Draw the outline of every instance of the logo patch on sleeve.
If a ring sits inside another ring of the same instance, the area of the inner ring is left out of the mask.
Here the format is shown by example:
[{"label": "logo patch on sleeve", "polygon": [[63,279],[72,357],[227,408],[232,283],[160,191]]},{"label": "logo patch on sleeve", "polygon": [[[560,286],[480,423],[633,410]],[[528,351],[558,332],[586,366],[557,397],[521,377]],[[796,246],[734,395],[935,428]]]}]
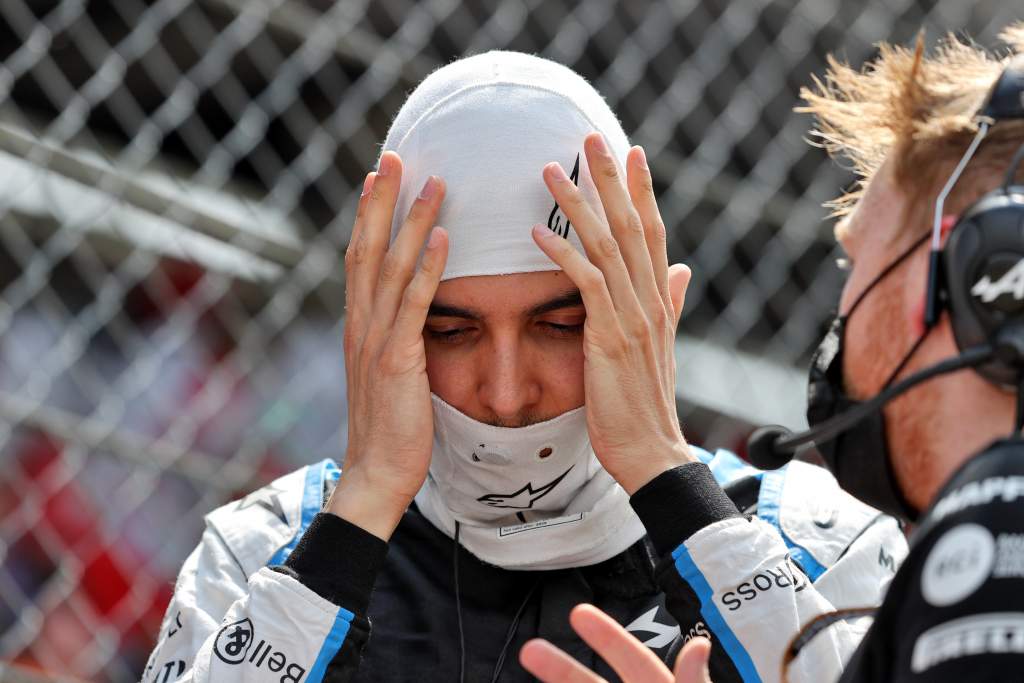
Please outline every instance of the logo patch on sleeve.
[{"label": "logo patch on sleeve", "polygon": [[943,607],[957,603],[973,593],[989,578],[995,562],[996,544],[990,531],[979,524],[965,523],[950,529],[938,540],[929,553],[922,570],[921,591],[924,598],[932,606]]},{"label": "logo patch on sleeve", "polygon": [[245,618],[225,626],[218,632],[214,645],[214,653],[223,661],[228,664],[234,665],[238,664],[244,660],[249,647],[253,640],[254,629],[250,618]]},{"label": "logo patch on sleeve", "polygon": [[300,683],[307,671],[306,667],[289,661],[288,656],[264,639],[253,645],[256,639],[253,623],[248,617],[225,626],[218,632],[214,645],[214,652],[219,659],[230,665],[238,665],[247,662],[258,669],[264,668],[274,673],[282,673],[279,683]]}]

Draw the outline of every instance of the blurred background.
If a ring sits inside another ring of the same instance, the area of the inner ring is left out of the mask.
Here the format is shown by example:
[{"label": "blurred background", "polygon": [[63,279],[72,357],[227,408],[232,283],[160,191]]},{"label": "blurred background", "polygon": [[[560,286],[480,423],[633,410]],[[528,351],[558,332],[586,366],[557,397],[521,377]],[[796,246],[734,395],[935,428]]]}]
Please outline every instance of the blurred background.
[{"label": "blurred background", "polygon": [[670,258],[688,262],[695,272],[679,337],[680,408],[688,436],[700,445],[740,449],[752,425],[767,422],[801,426],[806,362],[842,284],[824,202],[852,180],[804,140],[811,120],[792,112],[799,88],[822,71],[827,52],[860,63],[880,40],[910,41],[922,25],[932,40],[949,29],[992,45],[999,27],[1024,16],[1023,0],[678,0],[670,1],[456,0],[110,0],[54,2],[0,1],[0,681],[138,681],[182,561],[200,537],[205,512],[307,462],[344,455],[346,430],[342,337],[343,257],[359,187],[403,98],[431,70],[457,57],[497,48],[531,52],[562,62],[591,80],[617,111],[633,141],[647,148],[670,236]]}]

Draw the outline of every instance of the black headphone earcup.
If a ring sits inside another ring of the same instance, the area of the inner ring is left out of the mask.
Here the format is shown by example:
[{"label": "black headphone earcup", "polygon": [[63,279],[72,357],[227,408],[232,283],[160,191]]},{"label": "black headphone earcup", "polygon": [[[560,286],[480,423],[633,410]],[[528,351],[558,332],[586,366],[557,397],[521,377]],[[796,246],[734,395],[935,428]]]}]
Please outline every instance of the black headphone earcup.
[{"label": "black headphone earcup", "polygon": [[[1017,186],[1005,192],[1001,189],[987,194],[966,210],[954,228],[943,251],[943,272],[952,328],[960,351],[981,344],[992,343],[1000,330],[1010,323],[1024,323],[1024,187]],[[993,383],[1008,388],[1018,388],[1022,368],[995,360],[976,368],[979,373]]]}]

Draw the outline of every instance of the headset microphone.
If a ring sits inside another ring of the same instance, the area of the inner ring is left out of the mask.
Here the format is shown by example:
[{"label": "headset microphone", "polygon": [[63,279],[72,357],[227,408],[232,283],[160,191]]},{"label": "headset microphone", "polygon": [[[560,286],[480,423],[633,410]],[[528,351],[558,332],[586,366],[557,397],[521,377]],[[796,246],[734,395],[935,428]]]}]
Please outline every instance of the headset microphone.
[{"label": "headset microphone", "polygon": [[796,449],[788,450],[779,448],[776,444],[780,441],[793,437],[792,431],[779,425],[767,425],[756,429],[747,440],[747,450],[746,455],[749,462],[755,467],[762,470],[772,470],[785,466],[795,455]]},{"label": "headset microphone", "polygon": [[984,344],[967,349],[959,355],[920,371],[894,384],[870,399],[803,432],[795,433],[781,426],[765,426],[754,431],[747,441],[747,458],[758,469],[776,469],[788,463],[798,451],[807,446],[831,440],[893,399],[919,384],[935,377],[967,368],[974,368],[995,357],[1003,359],[1012,356],[1018,359],[1024,358],[1024,327],[1013,326],[997,337],[995,346]]}]

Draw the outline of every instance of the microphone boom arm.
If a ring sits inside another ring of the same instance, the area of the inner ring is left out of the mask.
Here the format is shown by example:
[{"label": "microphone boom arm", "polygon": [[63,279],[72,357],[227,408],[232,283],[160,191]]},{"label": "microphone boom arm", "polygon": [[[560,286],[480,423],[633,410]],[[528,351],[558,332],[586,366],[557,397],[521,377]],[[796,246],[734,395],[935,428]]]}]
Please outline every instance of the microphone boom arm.
[{"label": "microphone boom arm", "polygon": [[841,414],[833,417],[804,432],[775,439],[773,446],[777,452],[795,452],[803,446],[832,439],[873,412],[880,409],[884,404],[912,388],[937,376],[980,365],[993,357],[995,351],[992,345],[985,344],[969,348],[959,355],[936,364],[924,370],[914,374],[887,388],[872,398]]}]

